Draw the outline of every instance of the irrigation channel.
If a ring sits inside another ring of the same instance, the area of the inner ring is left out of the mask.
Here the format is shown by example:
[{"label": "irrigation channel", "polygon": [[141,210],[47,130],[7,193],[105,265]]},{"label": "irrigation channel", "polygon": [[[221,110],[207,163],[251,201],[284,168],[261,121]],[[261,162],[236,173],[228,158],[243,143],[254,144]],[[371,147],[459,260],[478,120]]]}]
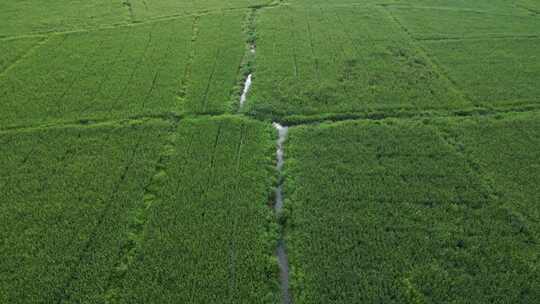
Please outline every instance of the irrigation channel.
[{"label": "irrigation channel", "polygon": [[[276,167],[279,174],[278,185],[275,190],[275,197],[274,210],[276,214],[282,213],[284,199],[283,198],[283,183],[282,170],[284,163],[284,145],[288,132],[288,127],[280,125],[281,124],[275,122],[271,125],[278,131],[277,148],[276,153],[277,163]],[[289,269],[288,258],[287,256],[285,242],[282,235],[280,235],[276,252],[280,273],[280,281],[282,297],[282,303],[287,304],[293,303],[292,302],[289,289]]]},{"label": "irrigation channel", "polygon": [[[247,76],[244,82],[242,93],[240,99],[239,107],[241,110],[246,101],[248,93],[252,83],[252,72],[250,72]],[[249,51],[251,54],[255,54],[255,45],[250,43],[249,47]]]},{"label": "irrigation channel", "polygon": [[245,81],[243,90],[242,94],[240,98],[240,108],[242,108],[246,100],[247,96],[247,94],[251,86],[252,80],[252,75],[250,72],[247,77]]},{"label": "irrigation channel", "polygon": [[[283,195],[283,180],[282,171],[284,163],[284,143],[287,137],[288,131],[288,127],[273,121],[272,125],[278,132],[276,155],[277,162],[276,167],[279,175],[278,184],[275,190],[275,200],[273,208],[276,215],[278,215],[282,212],[284,200]],[[280,235],[277,246],[276,253],[280,272],[279,274],[282,302],[284,304],[291,304],[292,302],[289,286],[289,266],[285,243],[282,235]],[[239,103],[240,110],[244,105],[246,101],[248,93],[252,84],[252,75],[251,71],[246,77]],[[255,54],[255,44],[249,44],[249,52]]]}]

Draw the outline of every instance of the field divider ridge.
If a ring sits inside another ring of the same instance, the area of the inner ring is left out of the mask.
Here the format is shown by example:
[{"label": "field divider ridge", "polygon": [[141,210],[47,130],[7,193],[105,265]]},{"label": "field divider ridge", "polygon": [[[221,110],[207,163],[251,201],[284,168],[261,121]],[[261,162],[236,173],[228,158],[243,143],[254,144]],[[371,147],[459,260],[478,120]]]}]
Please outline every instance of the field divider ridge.
[{"label": "field divider ridge", "polygon": [[318,83],[321,84],[321,75],[319,58],[318,57],[315,50],[315,46],[313,37],[313,33],[311,24],[310,19],[311,18],[309,10],[305,10],[306,15],[305,18],[308,35],[309,39],[309,43],[311,51],[312,60],[314,61],[316,71],[316,75]]},{"label": "field divider ridge", "polygon": [[[447,11],[458,12],[466,12],[470,13],[483,14],[495,16],[520,16],[520,14],[495,11],[485,10],[485,9],[457,7],[443,6],[432,6],[412,5],[393,3],[388,3],[384,4],[376,4],[375,5],[387,7],[393,7],[399,9],[406,9],[429,10]],[[520,7],[527,10],[524,5],[516,4],[516,7]]]},{"label": "field divider ridge", "polygon": [[42,38],[31,47],[12,61],[3,71],[0,71],[0,78],[2,77],[21,62],[33,54],[42,46],[50,40],[50,37],[35,36]]},{"label": "field divider ridge", "polygon": [[518,8],[520,8],[527,11],[528,12],[532,15],[535,16],[540,16],[540,10],[537,10],[530,7],[526,5],[519,3],[516,2],[515,5]]},{"label": "field divider ridge", "polygon": [[453,41],[457,42],[462,41],[481,41],[500,40],[521,39],[525,40],[526,39],[539,39],[540,35],[503,35],[499,36],[479,36],[457,37],[444,37],[422,38],[415,38],[416,41],[421,42],[427,42],[448,41]]},{"label": "field divider ridge", "polygon": [[181,120],[176,120],[171,123],[164,145],[158,159],[155,163],[154,172],[147,185],[145,186],[142,199],[130,214],[130,224],[126,233],[127,245],[122,248],[119,254],[116,265],[111,271],[104,294],[103,294],[108,303],[116,303],[120,301],[121,294],[119,285],[129,270],[140,251],[144,242],[149,220],[149,214],[152,209],[161,202],[161,190],[168,178],[167,168],[170,158],[174,156],[176,152],[177,130]]},{"label": "field divider ridge", "polygon": [[[208,96],[216,71],[220,57],[220,55],[222,52],[222,44],[223,46],[222,42],[219,47],[217,47],[214,59],[212,66],[212,69],[207,81],[205,90],[203,95],[202,108],[202,112],[205,113],[207,112],[208,104]],[[222,15],[220,19],[220,23],[218,28],[222,28],[223,20],[224,20],[224,16]]]},{"label": "field divider ridge", "polygon": [[[418,111],[413,109],[388,112],[388,111],[347,112],[341,113],[326,113],[306,115],[288,115],[274,120],[284,126],[294,126],[318,124],[324,122],[334,122],[358,120],[371,120],[375,121],[379,120],[400,118],[405,119],[412,119],[445,117],[449,118],[454,117],[476,117],[500,115],[510,115],[514,113],[533,112],[540,112],[540,106],[534,105],[526,105],[522,106],[496,107],[485,108],[477,106],[462,110],[432,110]],[[59,128],[68,128],[104,126],[108,125],[115,126],[143,123],[151,121],[167,121],[172,122],[186,118],[205,118],[235,115],[259,121],[268,121],[268,117],[261,117],[241,113],[235,114],[225,114],[221,113],[213,114],[181,114],[173,112],[167,112],[148,115],[136,115],[125,118],[115,119],[83,118],[76,120],[68,120],[49,123],[37,124],[9,125],[0,128],[0,134],[7,133],[28,132]]]},{"label": "field divider ridge", "polygon": [[149,115],[136,115],[125,118],[115,119],[85,118],[74,120],[68,120],[52,122],[49,123],[35,124],[11,125],[0,127],[0,134],[5,133],[24,132],[37,131],[47,129],[64,128],[87,127],[107,125],[116,126],[139,123],[143,123],[154,120],[163,121],[170,121],[174,122],[184,117],[174,112],[167,112],[165,113],[160,113]]},{"label": "field divider ridge", "polygon": [[488,191],[490,197],[494,199],[498,199],[499,197],[496,193],[493,186],[493,182],[486,179],[486,178],[482,173],[480,168],[480,164],[475,161],[468,154],[463,143],[459,141],[456,135],[451,133],[449,130],[445,130],[444,127],[439,124],[436,124],[436,129],[437,134],[445,144],[449,147],[462,158],[463,158],[467,165],[470,169],[473,174],[479,179],[481,183]]},{"label": "field divider ridge", "polygon": [[131,0],[124,0],[121,4],[127,7],[130,19],[130,20],[132,23],[136,21],[135,15],[134,13],[133,6],[131,2]]},{"label": "field divider ridge", "polygon": [[[476,106],[464,109],[447,110],[427,109],[421,111],[413,109],[397,109],[390,111],[372,111],[333,113],[326,113],[302,115],[288,115],[274,120],[285,126],[294,126],[318,124],[324,122],[335,122],[361,120],[374,121],[389,119],[423,119],[440,118],[477,117],[501,115],[510,115],[514,113],[532,112],[536,112],[540,111],[540,106],[536,105],[527,105],[523,106],[497,107],[486,108]],[[255,117],[261,120],[267,120],[267,117]]]}]

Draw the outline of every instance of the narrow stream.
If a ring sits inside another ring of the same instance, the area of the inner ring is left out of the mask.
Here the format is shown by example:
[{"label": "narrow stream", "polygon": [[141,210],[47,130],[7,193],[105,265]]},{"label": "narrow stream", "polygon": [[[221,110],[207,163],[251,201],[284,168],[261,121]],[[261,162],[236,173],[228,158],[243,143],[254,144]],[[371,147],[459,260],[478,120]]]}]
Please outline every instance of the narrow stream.
[{"label": "narrow stream", "polygon": [[[278,185],[275,191],[275,198],[274,211],[279,214],[283,208],[283,185],[282,170],[284,163],[284,145],[288,132],[288,127],[279,124],[274,122],[272,125],[278,132],[277,148],[276,153],[277,163],[276,167],[279,173]],[[289,287],[289,268],[288,259],[286,251],[286,245],[282,235],[280,236],[276,252],[280,273],[280,281],[282,297],[282,303],[287,304],[292,303]]]},{"label": "narrow stream", "polygon": [[252,74],[250,73],[247,77],[245,81],[243,90],[242,94],[240,98],[240,108],[242,108],[246,100],[248,92],[251,86],[252,82]]},{"label": "narrow stream", "polygon": [[[248,93],[252,83],[252,73],[249,73],[246,78],[244,84],[242,94],[241,94],[239,107],[241,110],[246,101]],[[253,43],[250,43],[248,49],[249,47],[249,51],[251,54],[255,54],[256,50],[255,51],[255,46]]]}]

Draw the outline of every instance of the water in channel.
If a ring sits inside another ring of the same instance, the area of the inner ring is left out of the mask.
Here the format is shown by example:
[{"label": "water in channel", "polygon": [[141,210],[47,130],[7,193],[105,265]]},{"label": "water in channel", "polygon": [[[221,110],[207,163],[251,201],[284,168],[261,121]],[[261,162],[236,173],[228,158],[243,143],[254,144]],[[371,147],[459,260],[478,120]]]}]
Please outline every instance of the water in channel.
[{"label": "water in channel", "polygon": [[[280,125],[279,123],[273,123],[273,127],[278,131],[277,147],[276,154],[277,162],[276,167],[279,174],[278,186],[275,191],[275,199],[274,208],[275,212],[279,214],[283,208],[283,185],[282,170],[284,163],[284,145],[288,132],[288,127]],[[289,267],[285,243],[283,237],[280,237],[276,253],[280,271],[280,280],[282,299],[282,303],[287,304],[292,303],[289,287]]]}]

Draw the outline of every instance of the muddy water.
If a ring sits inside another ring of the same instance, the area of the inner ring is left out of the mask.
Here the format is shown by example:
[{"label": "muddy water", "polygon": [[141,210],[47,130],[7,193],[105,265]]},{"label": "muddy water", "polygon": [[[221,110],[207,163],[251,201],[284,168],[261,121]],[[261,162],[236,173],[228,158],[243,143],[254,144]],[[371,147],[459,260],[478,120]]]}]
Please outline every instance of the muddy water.
[{"label": "muddy water", "polygon": [[282,303],[287,304],[291,304],[292,300],[289,289],[289,270],[288,259],[285,245],[283,239],[279,239],[276,255],[277,254],[279,268],[280,270],[280,282],[282,299]]},{"label": "muddy water", "polygon": [[283,126],[278,123],[273,123],[273,127],[278,131],[277,150],[276,151],[277,165],[276,167],[278,171],[280,176],[280,180],[278,182],[278,186],[276,190],[275,196],[276,198],[274,207],[276,212],[280,212],[283,207],[283,190],[282,184],[281,173],[284,163],[284,143],[286,139],[288,132],[288,127]]},{"label": "muddy water", "polygon": [[244,83],[243,91],[240,98],[240,108],[242,108],[246,100],[247,96],[248,93],[252,83],[252,74],[250,73],[247,77]]},{"label": "muddy water", "polygon": [[[241,110],[246,101],[248,93],[252,83],[252,73],[249,73],[245,80],[242,93],[240,99],[240,103],[239,107]],[[253,44],[249,44],[249,51],[251,54],[255,54],[255,45]]]},{"label": "muddy water", "polygon": [[[273,126],[278,132],[277,148],[276,153],[277,163],[276,167],[280,177],[279,176],[278,186],[275,191],[275,200],[274,209],[277,214],[283,210],[283,184],[282,171],[284,163],[284,145],[288,132],[288,127],[273,122]],[[282,235],[279,240],[276,253],[280,272],[280,281],[282,297],[282,303],[287,304],[292,303],[289,287],[289,269],[288,258],[287,256],[285,242]]]}]

